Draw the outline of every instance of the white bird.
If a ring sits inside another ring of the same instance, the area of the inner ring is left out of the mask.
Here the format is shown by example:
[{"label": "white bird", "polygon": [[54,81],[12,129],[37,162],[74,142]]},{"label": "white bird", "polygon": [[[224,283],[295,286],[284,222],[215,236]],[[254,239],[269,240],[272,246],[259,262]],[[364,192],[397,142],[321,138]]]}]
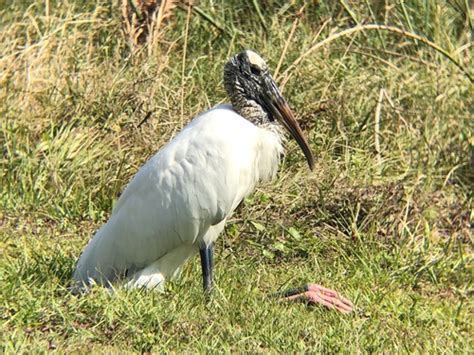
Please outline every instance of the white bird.
[{"label": "white bird", "polygon": [[[265,62],[259,55],[247,49],[231,58],[224,67],[224,84],[232,104],[220,105],[196,117],[170,142],[156,153],[137,173],[118,200],[107,223],[100,228],[86,247],[79,260],[73,277],[76,291],[87,289],[94,283],[111,286],[114,281],[125,280],[127,287],[163,290],[165,279],[175,276],[187,259],[200,252],[204,289],[208,292],[212,287],[213,243],[222,231],[228,218],[243,199],[254,190],[257,182],[270,180],[276,173],[283,150],[283,128],[286,128],[302,149],[310,168],[314,167],[313,156],[306,140],[288,105],[273,80]],[[311,301],[323,303],[343,311],[347,301],[331,291],[316,285],[310,285],[302,290],[288,292],[282,295],[290,299],[303,297]]]}]

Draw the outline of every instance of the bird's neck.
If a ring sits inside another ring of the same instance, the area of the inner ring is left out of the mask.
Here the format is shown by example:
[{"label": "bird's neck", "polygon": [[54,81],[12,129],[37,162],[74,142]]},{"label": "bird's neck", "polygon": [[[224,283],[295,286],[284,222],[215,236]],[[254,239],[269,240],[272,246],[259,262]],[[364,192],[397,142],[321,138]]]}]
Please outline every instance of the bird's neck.
[{"label": "bird's neck", "polygon": [[270,122],[267,112],[263,108],[263,107],[254,100],[248,98],[243,87],[232,70],[226,70],[224,73],[224,82],[226,90],[235,111],[249,121],[258,126],[266,124]]},{"label": "bird's neck", "polygon": [[269,123],[268,115],[259,104],[252,100],[249,100],[243,97],[236,96],[238,97],[231,98],[231,102],[236,112],[249,121],[258,126],[265,125]]}]

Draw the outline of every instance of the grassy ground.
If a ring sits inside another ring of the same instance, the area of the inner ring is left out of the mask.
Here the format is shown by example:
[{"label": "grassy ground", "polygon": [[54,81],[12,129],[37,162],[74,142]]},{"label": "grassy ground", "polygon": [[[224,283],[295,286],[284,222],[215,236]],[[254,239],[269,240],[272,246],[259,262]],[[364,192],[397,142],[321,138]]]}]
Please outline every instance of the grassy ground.
[{"label": "grassy ground", "polygon": [[[384,7],[384,1],[324,1],[304,3],[281,1],[252,2],[204,1],[190,14],[179,9],[146,49],[133,49],[121,31],[121,8],[106,1],[91,6],[86,2],[1,2],[0,47],[0,137],[2,144],[0,234],[0,332],[2,351],[162,351],[411,351],[473,352],[473,252],[472,225],[473,147],[472,26],[472,12],[467,1],[397,1]],[[187,264],[178,280],[168,284],[166,295],[118,290],[114,295],[99,287],[86,297],[76,297],[67,292],[74,264],[91,235],[107,219],[115,199],[139,167],[197,113],[226,100],[222,84],[222,69],[226,58],[244,48],[253,48],[267,58],[289,101],[308,136],[318,164],[311,174],[294,142],[290,142],[277,180],[261,187],[237,211],[216,245],[216,289],[210,304],[203,301],[198,257]],[[302,304],[283,304],[266,298],[271,291],[312,281],[335,288],[356,303],[357,311],[347,316]],[[303,55],[314,46],[337,33],[364,23],[386,24],[426,38],[429,42],[383,29],[362,30],[333,40]]]}]

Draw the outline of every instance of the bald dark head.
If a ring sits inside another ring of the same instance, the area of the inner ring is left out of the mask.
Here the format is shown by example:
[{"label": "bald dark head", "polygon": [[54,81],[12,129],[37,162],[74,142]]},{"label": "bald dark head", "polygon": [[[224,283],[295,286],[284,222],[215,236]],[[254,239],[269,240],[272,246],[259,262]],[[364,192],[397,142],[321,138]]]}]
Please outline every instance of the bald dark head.
[{"label": "bald dark head", "polygon": [[245,50],[231,58],[226,64],[224,68],[224,84],[229,97],[235,110],[242,116],[256,125],[260,125],[270,123],[277,122],[284,126],[302,148],[311,170],[314,165],[314,160],[307,142],[290,108],[270,74],[266,63],[259,55],[254,52],[249,50]]},{"label": "bald dark head", "polygon": [[229,59],[224,68],[224,84],[228,95],[235,109],[243,116],[255,123],[263,123],[267,121],[274,120],[269,111],[265,109],[261,99],[261,94],[264,88],[265,82],[265,78],[271,77],[266,62],[256,53],[250,50],[246,50],[241,52]]}]

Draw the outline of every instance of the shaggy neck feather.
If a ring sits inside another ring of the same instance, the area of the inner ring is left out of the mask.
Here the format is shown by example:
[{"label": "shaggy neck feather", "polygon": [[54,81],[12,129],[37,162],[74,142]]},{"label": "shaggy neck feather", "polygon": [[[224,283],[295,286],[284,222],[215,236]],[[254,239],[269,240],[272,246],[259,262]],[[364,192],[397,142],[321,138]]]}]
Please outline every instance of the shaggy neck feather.
[{"label": "shaggy neck feather", "polygon": [[224,72],[224,85],[233,107],[235,111],[248,120],[258,126],[269,123],[270,121],[267,114],[260,104],[258,104],[255,100],[248,98],[242,85],[239,81],[234,66],[226,65]]}]

